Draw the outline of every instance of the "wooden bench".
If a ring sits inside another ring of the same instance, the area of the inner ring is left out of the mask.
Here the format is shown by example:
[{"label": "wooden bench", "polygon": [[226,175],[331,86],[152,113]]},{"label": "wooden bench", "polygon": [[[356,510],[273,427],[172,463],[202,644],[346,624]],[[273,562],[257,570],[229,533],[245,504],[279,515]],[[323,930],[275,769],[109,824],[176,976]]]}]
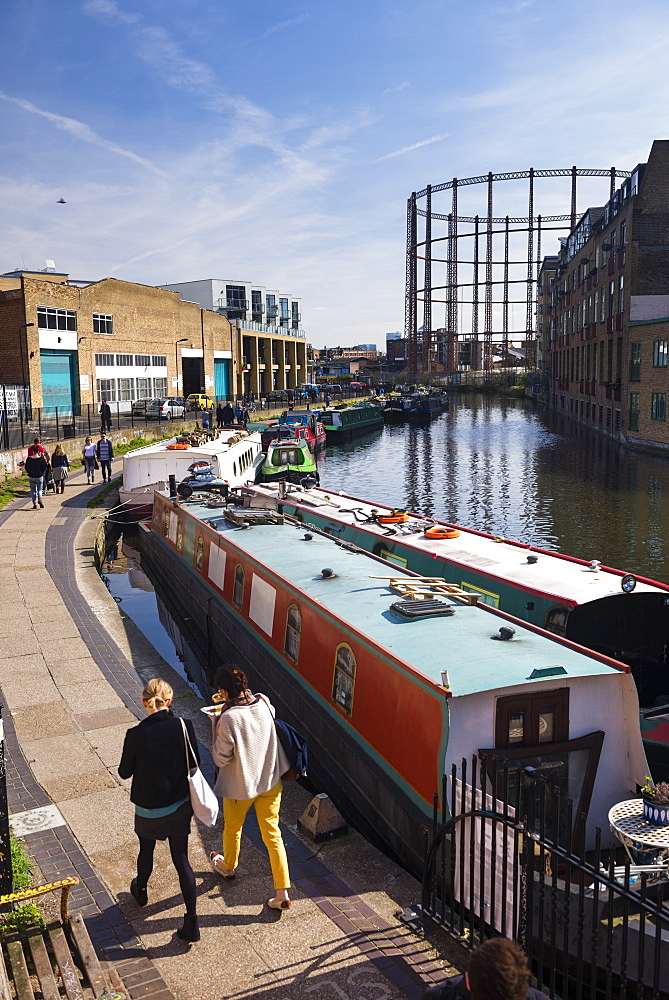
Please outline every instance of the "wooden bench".
[{"label": "wooden bench", "polygon": [[115,971],[102,969],[81,914],[69,916],[68,901],[70,888],[80,883],[78,877],[69,877],[58,881],[0,897],[0,907],[23,902],[54,891],[61,890],[61,920],[50,923],[45,929],[38,927],[29,928],[25,933],[6,936],[0,951],[0,1000],[35,1000],[36,987],[42,1000],[91,1000],[127,1000],[127,995]]}]

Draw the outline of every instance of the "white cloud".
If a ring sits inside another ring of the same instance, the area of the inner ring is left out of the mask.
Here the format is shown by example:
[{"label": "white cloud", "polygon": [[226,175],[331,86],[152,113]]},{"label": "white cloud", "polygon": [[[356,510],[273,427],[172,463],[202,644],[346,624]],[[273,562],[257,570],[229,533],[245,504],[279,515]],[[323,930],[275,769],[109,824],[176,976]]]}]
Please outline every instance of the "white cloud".
[{"label": "white cloud", "polygon": [[308,14],[304,13],[293,18],[282,21],[275,24],[270,27],[263,32],[260,37],[265,37],[284,30],[289,27],[305,22],[308,18]]},{"label": "white cloud", "polygon": [[82,5],[82,10],[86,13],[105,21],[107,24],[124,25],[135,24],[141,20],[140,16],[136,14],[132,14],[121,11],[116,3],[111,0],[86,0]]},{"label": "white cloud", "polygon": [[381,96],[385,96],[391,94],[399,92],[405,89],[410,86],[409,81],[404,81],[397,86],[390,88],[386,88],[381,92]]},{"label": "white cloud", "polygon": [[436,135],[413,144],[399,149],[378,158],[375,162],[380,162],[400,156],[412,151],[432,144],[443,140],[449,137],[453,133],[445,133],[440,135]]},{"label": "white cloud", "polygon": [[86,124],[75,119],[60,115],[38,108],[29,101],[0,92],[0,99],[47,120],[58,129],[68,133],[81,141],[95,145],[128,159],[156,173],[163,173],[160,169],[148,160],[100,136]]}]

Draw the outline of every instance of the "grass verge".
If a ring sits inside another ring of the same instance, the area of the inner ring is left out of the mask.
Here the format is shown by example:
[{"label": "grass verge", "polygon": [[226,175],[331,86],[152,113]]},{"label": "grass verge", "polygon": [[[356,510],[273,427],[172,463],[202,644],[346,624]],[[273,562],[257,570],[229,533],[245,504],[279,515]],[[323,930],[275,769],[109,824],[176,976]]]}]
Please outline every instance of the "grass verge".
[{"label": "grass verge", "polygon": [[[36,904],[28,903],[17,907],[6,913],[0,914],[0,936],[16,933],[22,933],[29,927],[37,926],[44,927],[45,921]],[[33,884],[33,861],[24,849],[20,840],[10,833],[10,840],[14,887],[14,891],[19,891],[30,888]]]}]

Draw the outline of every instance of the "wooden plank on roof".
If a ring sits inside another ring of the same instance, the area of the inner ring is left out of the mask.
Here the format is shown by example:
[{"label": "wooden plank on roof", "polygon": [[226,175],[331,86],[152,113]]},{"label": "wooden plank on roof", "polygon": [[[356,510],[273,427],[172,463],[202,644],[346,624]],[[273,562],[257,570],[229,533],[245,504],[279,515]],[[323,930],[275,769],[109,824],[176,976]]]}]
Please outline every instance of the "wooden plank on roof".
[{"label": "wooden plank on roof", "polygon": [[28,935],[28,942],[34,966],[39,982],[43,1000],[60,1000],[60,995],[52,966],[41,931],[38,930]]}]

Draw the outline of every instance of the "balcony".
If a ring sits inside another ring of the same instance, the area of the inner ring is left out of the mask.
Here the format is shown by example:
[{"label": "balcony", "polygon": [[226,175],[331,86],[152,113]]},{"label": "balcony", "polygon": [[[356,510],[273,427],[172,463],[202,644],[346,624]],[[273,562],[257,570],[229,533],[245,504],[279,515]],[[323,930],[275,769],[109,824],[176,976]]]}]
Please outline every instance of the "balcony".
[{"label": "balcony", "polygon": [[300,339],[306,339],[306,334],[305,330],[291,329],[284,327],[277,327],[276,324],[265,324],[240,318],[238,322],[241,329],[252,332],[261,333],[269,335],[291,336]]}]

